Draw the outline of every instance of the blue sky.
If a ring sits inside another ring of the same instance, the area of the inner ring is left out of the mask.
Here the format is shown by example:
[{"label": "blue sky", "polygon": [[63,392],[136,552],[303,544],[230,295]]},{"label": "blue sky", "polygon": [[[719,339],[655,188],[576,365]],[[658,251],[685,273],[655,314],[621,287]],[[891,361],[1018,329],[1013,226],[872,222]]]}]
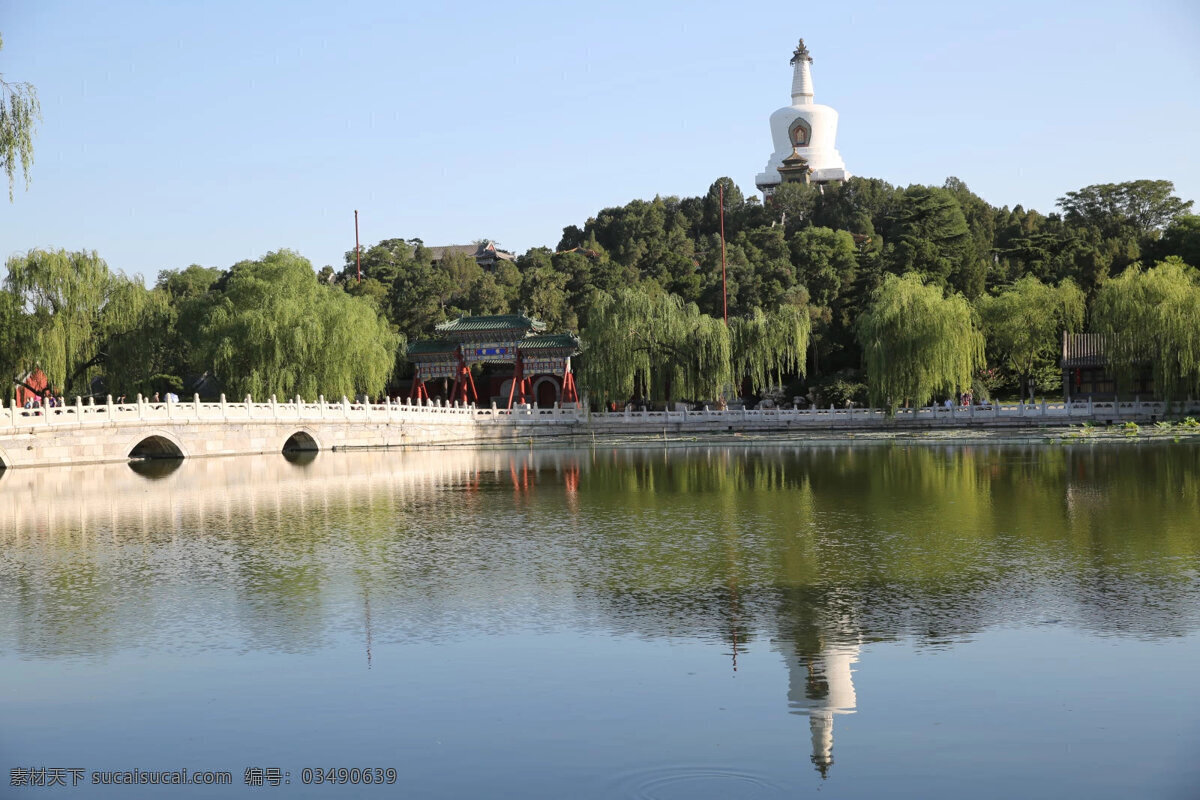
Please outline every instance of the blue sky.
[{"label": "blue sky", "polygon": [[789,101],[791,49],[802,35],[813,53],[816,100],[840,111],[838,146],[851,172],[904,185],[958,177],[991,203],[1052,210],[1057,196],[1085,185],[1142,178],[1172,179],[1181,197],[1200,200],[1200,4],[1192,2],[816,3],[749,2],[462,3],[346,2],[75,2],[0,0],[0,74],[37,85],[43,109],[30,188],[0,206],[0,256],[38,247],[95,248],[114,268],[148,277],[193,263],[223,267],[285,246],[337,267],[354,242],[353,211],[360,210],[363,243],[418,235],[429,244],[465,243],[486,236],[515,251],[557,243],[563,227],[634,198],[701,194],[718,176],[729,175],[748,195],[771,150],[767,117]]}]

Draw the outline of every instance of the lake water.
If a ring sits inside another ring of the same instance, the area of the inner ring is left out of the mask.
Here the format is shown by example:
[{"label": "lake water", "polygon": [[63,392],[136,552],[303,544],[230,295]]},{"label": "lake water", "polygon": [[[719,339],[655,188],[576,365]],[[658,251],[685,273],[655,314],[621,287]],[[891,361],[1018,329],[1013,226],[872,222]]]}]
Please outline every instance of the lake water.
[{"label": "lake water", "polygon": [[[6,772],[0,796],[194,797],[637,798],[914,797],[1197,797],[1200,789],[1200,446],[1144,443],[1040,446],[824,446],[326,453],[298,461],[269,456],[0,472],[0,760]],[[232,786],[91,786],[95,772],[229,771]],[[82,769],[79,787],[13,787],[28,769]]]}]

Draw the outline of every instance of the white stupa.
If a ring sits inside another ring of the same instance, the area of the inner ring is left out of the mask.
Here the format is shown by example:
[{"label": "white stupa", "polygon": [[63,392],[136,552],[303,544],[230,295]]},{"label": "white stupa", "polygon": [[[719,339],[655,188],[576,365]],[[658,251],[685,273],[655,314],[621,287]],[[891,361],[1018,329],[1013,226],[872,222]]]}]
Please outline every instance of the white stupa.
[{"label": "white stupa", "polygon": [[767,198],[783,180],[817,183],[840,182],[849,178],[850,174],[836,148],[838,113],[831,107],[813,103],[812,58],[802,38],[789,61],[793,68],[791,105],[778,109],[769,117],[774,150],[763,172],[756,176],[756,186]]}]

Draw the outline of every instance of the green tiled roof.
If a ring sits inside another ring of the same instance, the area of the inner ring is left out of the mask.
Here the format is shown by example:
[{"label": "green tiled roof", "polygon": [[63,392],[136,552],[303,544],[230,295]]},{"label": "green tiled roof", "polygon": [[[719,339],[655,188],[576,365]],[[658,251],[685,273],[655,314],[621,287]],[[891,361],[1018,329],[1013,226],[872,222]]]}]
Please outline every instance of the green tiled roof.
[{"label": "green tiled roof", "polygon": [[521,352],[529,352],[547,349],[569,349],[575,352],[579,352],[580,342],[573,334],[563,333],[534,336],[517,342]]},{"label": "green tiled roof", "polygon": [[462,316],[455,320],[437,325],[436,330],[441,334],[471,332],[482,332],[492,330],[512,330],[541,331],[545,329],[546,325],[543,321],[533,319],[522,314],[511,314],[509,315],[470,316]]},{"label": "green tiled roof", "polygon": [[458,348],[458,343],[450,340],[432,339],[434,340],[420,340],[409,342],[406,351],[409,356],[416,355],[439,354],[452,354]]},{"label": "green tiled roof", "polygon": [[[558,334],[542,334],[519,338],[514,341],[496,344],[504,346],[516,345],[523,352],[531,354],[549,350],[568,350],[572,355],[580,351],[580,342],[575,335],[567,333]],[[447,339],[414,340],[408,344],[406,352],[409,357],[418,356],[453,356],[459,347],[458,341]],[[496,361],[511,362],[513,357],[511,354],[499,357]],[[476,345],[463,345],[469,348]]]}]

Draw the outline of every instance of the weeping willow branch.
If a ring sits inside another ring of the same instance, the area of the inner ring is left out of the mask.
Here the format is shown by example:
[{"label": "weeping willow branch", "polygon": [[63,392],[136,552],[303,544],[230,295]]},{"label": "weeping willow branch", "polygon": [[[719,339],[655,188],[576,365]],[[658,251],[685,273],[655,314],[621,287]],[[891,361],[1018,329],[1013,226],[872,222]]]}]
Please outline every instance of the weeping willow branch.
[{"label": "weeping willow branch", "polygon": [[281,250],[256,261],[242,262],[232,268],[225,288],[201,326],[202,350],[232,394],[241,395],[315,398],[321,394],[332,397],[381,393],[395,365],[400,339],[370,301],[318,283],[309,261],[290,251]]},{"label": "weeping willow branch", "polygon": [[104,342],[139,329],[150,294],[140,282],[110,271],[106,263],[94,252],[47,251],[35,249],[9,259],[6,286],[18,299],[25,313],[22,323],[28,327],[31,343],[28,361],[40,365],[53,388],[64,393],[85,395],[103,360],[101,349]]},{"label": "weeping willow branch", "polygon": [[805,374],[805,358],[811,331],[811,318],[806,308],[786,304],[768,314],[756,308],[749,317],[736,318],[730,321],[733,356],[733,370],[735,375],[744,376],[750,381],[751,391],[758,393],[768,386],[782,384],[786,374]]},{"label": "weeping willow branch", "polygon": [[1029,386],[1031,378],[1038,369],[1057,366],[1056,356],[1063,331],[1076,332],[1082,327],[1086,302],[1082,291],[1068,278],[1056,287],[1045,284],[1033,276],[1025,276],[997,295],[979,297],[977,304],[992,354],[1000,358],[1021,380],[1022,386]]},{"label": "weeping willow branch", "polygon": [[1157,391],[1167,400],[1200,393],[1200,273],[1177,257],[1171,257],[1144,272],[1137,264],[1101,286],[1093,303],[1092,313],[1094,330],[1105,335],[1108,356],[1119,385],[1129,386],[1137,367],[1150,360]]},{"label": "weeping willow branch", "polygon": [[[9,200],[13,200],[14,177],[18,163],[27,186],[29,182],[29,170],[33,160],[33,135],[41,118],[41,110],[36,90],[31,84],[22,82],[7,83],[0,74],[0,166],[7,175],[9,187]],[[4,43],[0,38],[0,50]]]},{"label": "weeping willow branch", "polygon": [[859,318],[856,331],[863,350],[872,405],[885,404],[893,411],[906,400],[922,406],[935,394],[952,394],[970,386],[973,373],[984,364],[984,342],[975,313],[968,301],[959,293],[946,297],[938,286],[924,284],[919,274],[909,273],[900,278],[890,274],[873,294],[870,309]]},{"label": "weeping willow branch", "polygon": [[696,306],[664,292],[633,288],[598,296],[589,314],[589,323],[582,335],[585,353],[581,377],[593,397],[606,403],[613,400],[623,402],[641,388],[653,399],[688,398],[715,398],[743,376],[748,376],[756,391],[792,372],[802,371],[809,333],[809,319],[806,310],[789,305],[767,315],[757,308],[751,318],[731,320],[728,328],[723,321],[700,313]]}]

